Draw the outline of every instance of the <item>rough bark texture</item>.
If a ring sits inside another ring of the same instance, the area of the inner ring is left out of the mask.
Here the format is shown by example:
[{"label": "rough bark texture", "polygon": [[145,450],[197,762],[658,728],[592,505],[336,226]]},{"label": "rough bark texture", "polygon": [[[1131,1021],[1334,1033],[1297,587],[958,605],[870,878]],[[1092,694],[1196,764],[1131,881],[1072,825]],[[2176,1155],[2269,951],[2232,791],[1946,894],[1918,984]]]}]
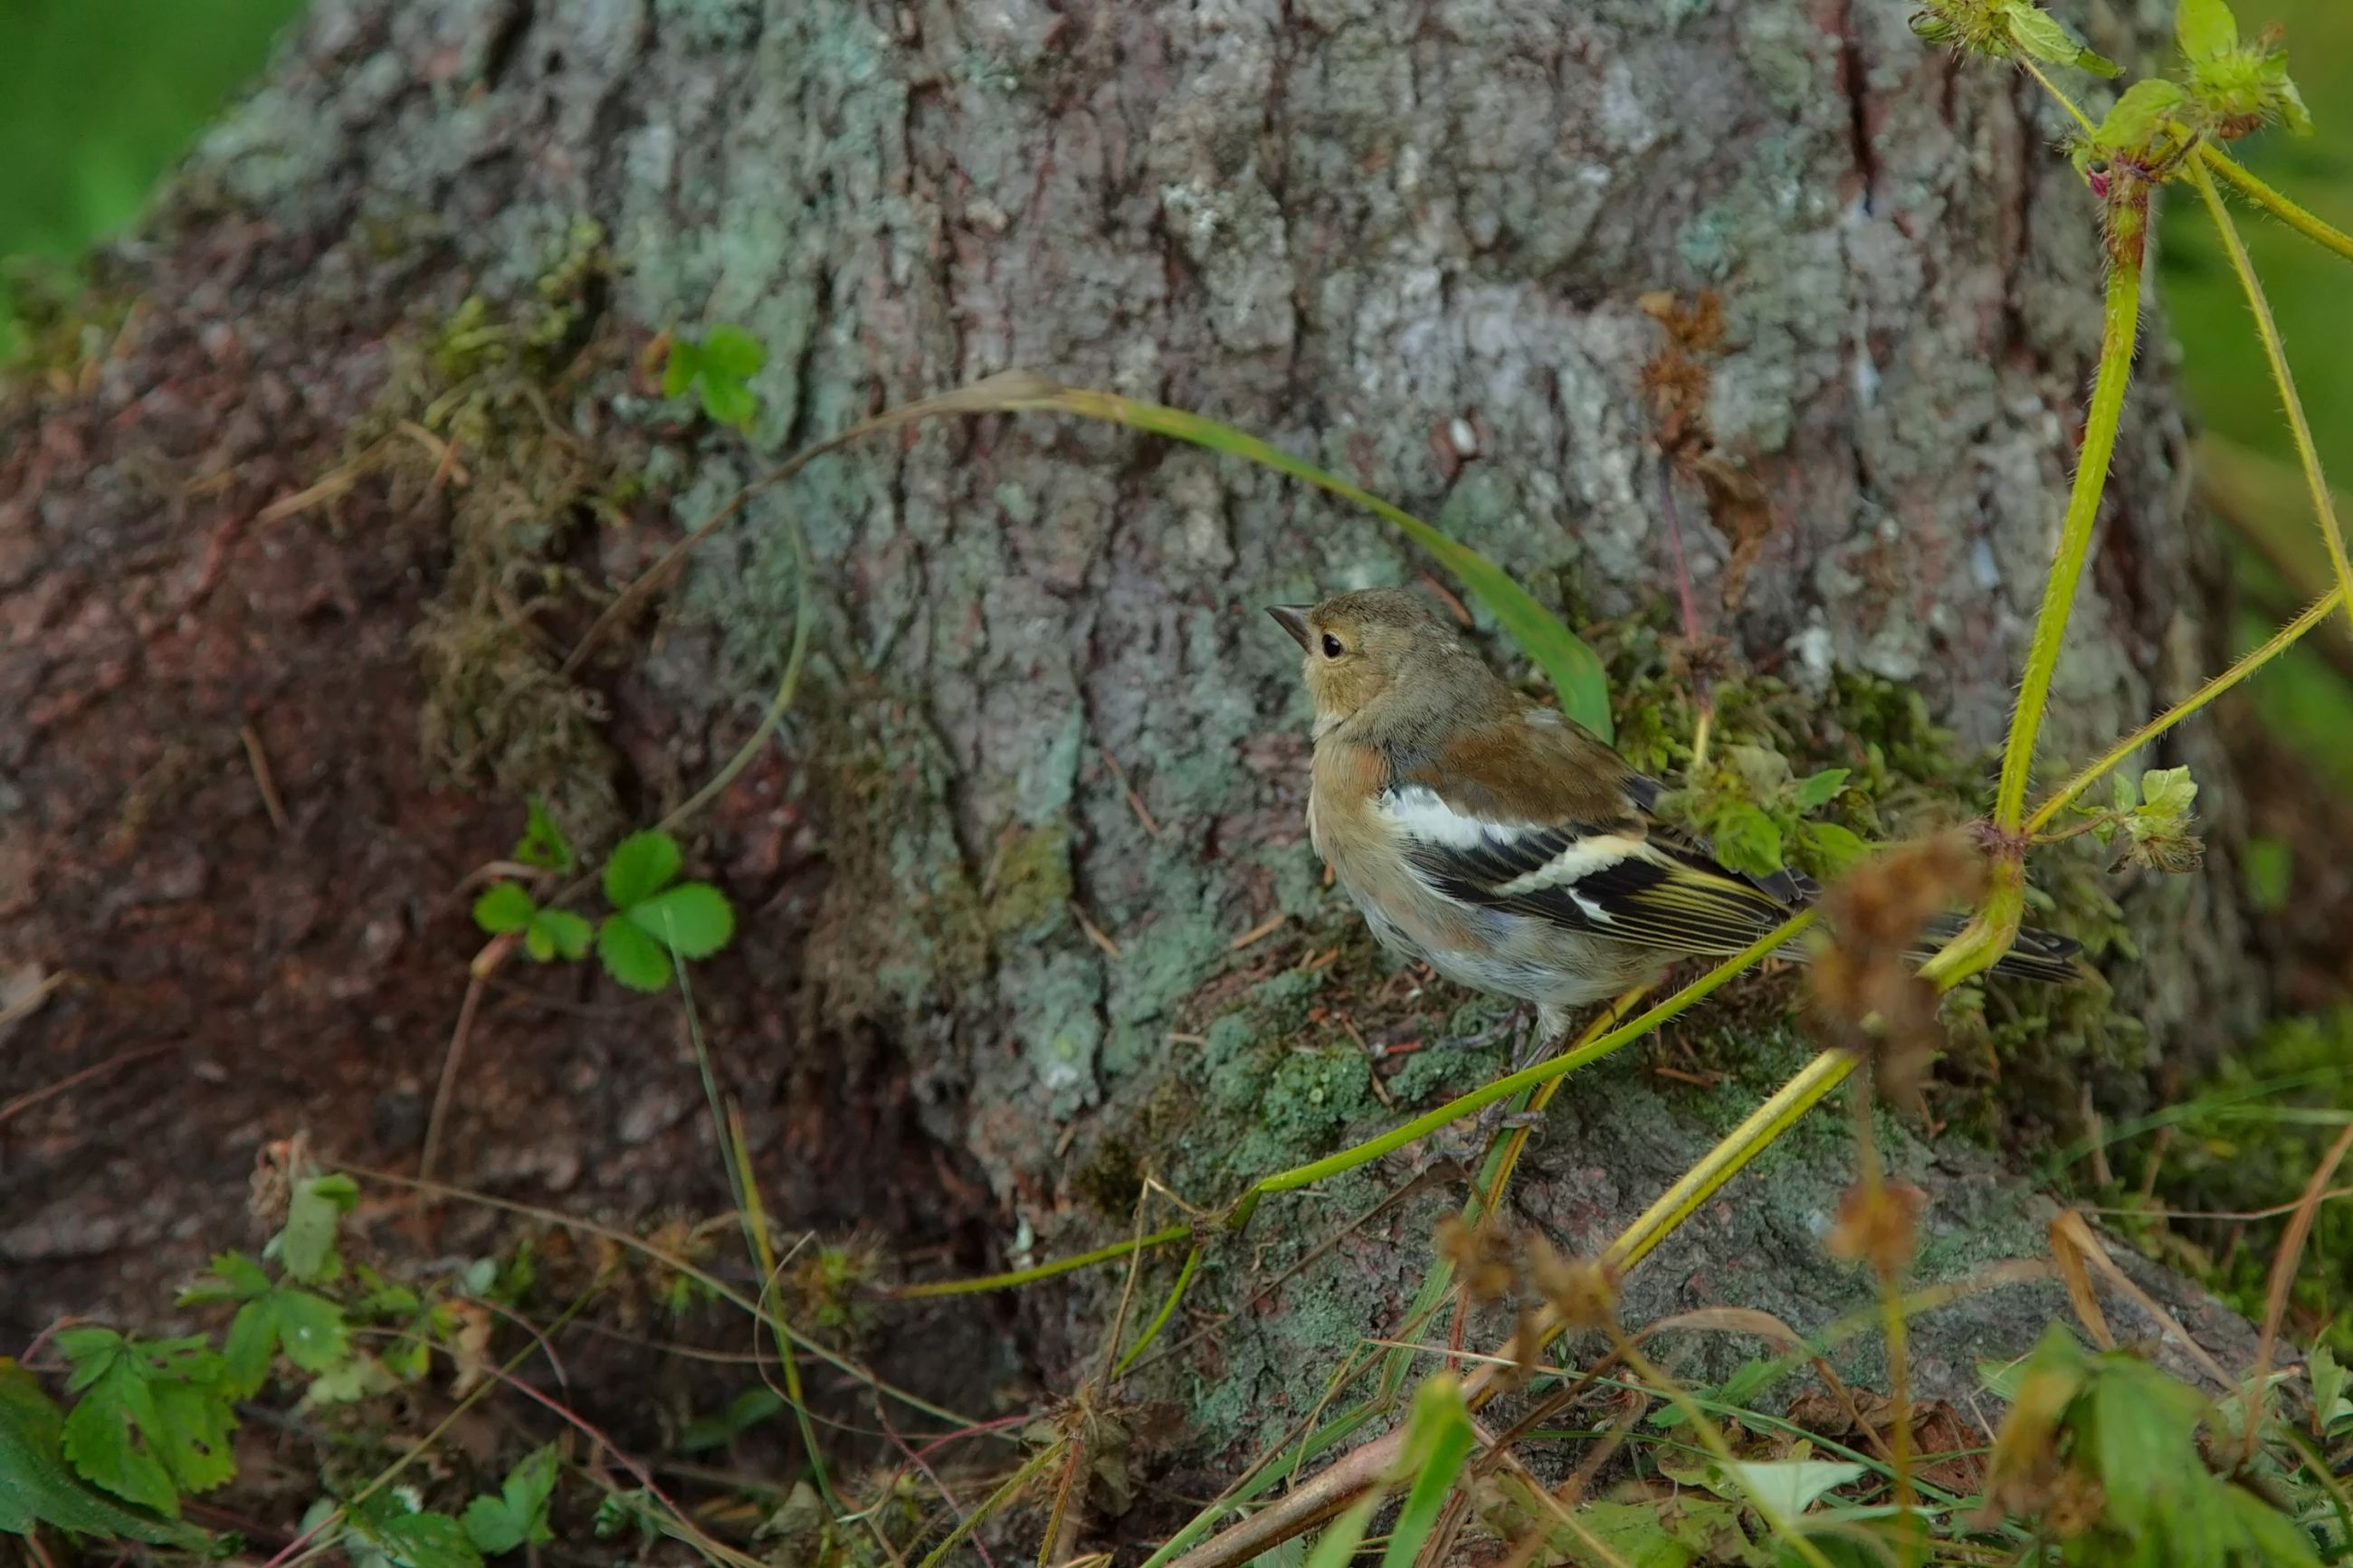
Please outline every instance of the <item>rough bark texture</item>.
[{"label": "rough bark texture", "polygon": [[[571,324],[594,340],[543,396],[591,477],[522,474],[512,521],[595,583],[628,575],[774,455],[874,410],[1017,365],[1197,409],[1250,428],[1440,522],[1550,601],[1614,616],[1653,604],[1673,580],[1638,374],[1661,340],[1638,295],[1720,289],[1730,326],[1708,405],[1717,450],[1760,482],[1777,518],[1736,610],[1719,610],[1727,552],[1695,487],[1679,497],[1699,597],[1744,656],[1816,689],[1844,666],[1913,684],[1971,742],[1998,738],[2063,500],[2097,326],[2094,216],[2029,84],[1927,50],[1894,0],[1518,3],[741,0],[331,0],[195,161],[154,230],[117,261],[142,304],[112,354],[77,383],[17,397],[0,468],[0,950],[68,980],[5,1043],[12,1080],[31,1083],[162,1046],[0,1125],[10,1212],[0,1225],[0,1337],[126,1298],[245,1236],[235,1211],[258,1143],[301,1124],[340,1155],[409,1159],[474,944],[459,883],[512,837],[522,787],[565,787],[591,832],[654,816],[734,745],[776,667],[794,598],[786,511],[808,530],[821,617],[813,689],[783,740],[716,809],[705,860],[746,912],[744,937],[699,996],[782,1216],[873,1229],[967,1268],[1088,1244],[1125,1225],[1121,1173],[1138,1166],[1213,1203],[1250,1173],[1380,1124],[1361,1054],[1285,1045],[1316,992],[1298,929],[1345,933],[1302,833],[1305,741],[1293,653],[1258,607],[1419,571],[1385,525],[1233,462],[1104,429],[1032,420],[933,427],[828,460],[714,539],[659,619],[564,709],[582,783],[528,766],[529,736],[480,739],[454,783],[420,760],[419,718],[465,658],[427,637],[466,574],[464,498],[500,458],[405,489],[379,474],[293,518],[257,520],[385,425],[403,342],[430,339],[468,293],[524,300],[593,218],[617,263]],[[723,1200],[675,1007],[536,972],[498,992],[467,1065],[448,1173],[510,1194],[626,1216]],[[2216,574],[2185,506],[2163,353],[2147,352],[2045,744],[2074,760],[2217,667]],[[1846,1165],[1827,1133],[1735,1190],[1648,1266],[1630,1314],[1725,1300],[1816,1323],[1866,1294],[1818,1245]],[[1184,1368],[1216,1444],[1305,1401],[1354,1334],[1388,1331],[1421,1266],[1430,1210],[1409,1211]],[[1627,1064],[1569,1090],[1523,1205],[1575,1246],[1605,1238],[1754,1096],[1662,1093]],[[2166,1063],[2214,1047],[2253,1001],[2226,820],[2206,874],[2123,890],[2146,960],[2116,981]],[[752,443],[683,430],[627,363],[655,330],[738,321],[770,345]],[[1940,1199],[1934,1273],[2037,1248],[2021,1201],[1973,1156],[1914,1154]],[[1965,1378],[1971,1351],[2020,1347],[2056,1297],[1965,1308],[1921,1352]],[[1060,1384],[1109,1317],[1085,1289],[1031,1310],[1029,1366]],[[1273,1222],[1269,1268],[1377,1191],[1360,1179]],[[2226,801],[2230,766],[2196,726],[2168,749]],[[677,504],[621,498],[589,529],[561,521],[640,469]],[[290,818],[272,827],[238,735],[250,724]],[[1012,1372],[935,1338],[974,1384]],[[1233,940],[1277,913],[1294,925],[1237,956]],[[1386,1087],[1427,1099],[1452,1067]]]}]

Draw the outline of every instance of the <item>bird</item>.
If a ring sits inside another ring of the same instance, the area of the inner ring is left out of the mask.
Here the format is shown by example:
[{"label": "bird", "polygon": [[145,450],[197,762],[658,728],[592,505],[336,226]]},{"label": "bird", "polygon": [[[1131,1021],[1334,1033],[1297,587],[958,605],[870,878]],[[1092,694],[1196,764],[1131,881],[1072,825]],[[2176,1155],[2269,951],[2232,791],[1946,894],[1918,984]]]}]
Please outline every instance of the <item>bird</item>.
[{"label": "bird", "polygon": [[[1582,725],[1507,685],[1421,598],[1401,590],[1345,592],[1316,604],[1269,605],[1269,614],[1303,648],[1302,670],[1315,715],[1307,821],[1313,845],[1384,946],[1461,985],[1535,1007],[1539,1047],[1561,1038],[1575,1009],[1655,979],[1679,957],[1738,953],[1815,900],[1820,887],[1794,870],[1756,877],[1723,867],[1705,840],[1664,823],[1655,812],[1662,789]],[[1993,972],[2061,983],[2080,978],[2072,939],[2028,928]],[[1954,918],[1928,929],[1942,937],[1960,929]],[[1781,955],[1803,960],[1807,950],[1792,944]]]}]

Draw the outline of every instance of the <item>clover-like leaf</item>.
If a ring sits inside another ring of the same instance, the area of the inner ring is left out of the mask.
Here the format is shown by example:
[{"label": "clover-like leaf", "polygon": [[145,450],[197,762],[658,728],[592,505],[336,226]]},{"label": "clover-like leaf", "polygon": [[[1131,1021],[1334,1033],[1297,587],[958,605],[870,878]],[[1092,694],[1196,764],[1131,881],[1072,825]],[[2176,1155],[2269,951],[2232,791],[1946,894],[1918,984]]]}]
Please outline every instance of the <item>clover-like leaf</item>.
[{"label": "clover-like leaf", "polygon": [[675,397],[684,394],[702,374],[702,353],[699,344],[689,339],[673,337],[669,346],[662,384],[662,392],[665,396]]},{"label": "clover-like leaf", "polygon": [[741,381],[705,374],[699,385],[700,401],[706,414],[717,424],[739,428],[747,425],[758,411],[758,395]]},{"label": "clover-like leaf", "polygon": [[676,839],[665,831],[647,830],[630,835],[616,846],[603,871],[602,883],[606,898],[615,910],[626,910],[649,897],[676,879],[681,863],[681,852]]},{"label": "clover-like leaf", "polygon": [[557,1451],[552,1444],[535,1450],[507,1473],[499,1496],[480,1495],[472,1500],[460,1518],[467,1535],[483,1554],[499,1554],[529,1544],[544,1544],[554,1539],[548,1523],[548,1507],[557,1475]]},{"label": "clover-like leaf", "polygon": [[471,913],[479,928],[491,935],[501,935],[525,930],[538,909],[530,895],[519,883],[501,881],[485,889],[476,900]]},{"label": "clover-like leaf", "polygon": [[721,950],[732,937],[734,914],[726,897],[711,884],[697,881],[675,885],[630,907],[625,913],[629,921],[662,943],[681,959],[702,959]]},{"label": "clover-like leaf", "polygon": [[176,1519],[181,1493],[212,1489],[234,1476],[234,1393],[227,1384],[226,1363],[200,1336],[162,1341],[131,1341],[105,1328],[84,1328],[60,1332],[57,1343],[71,1367],[68,1384],[81,1395],[64,1422],[61,1451],[85,1479],[127,1500]]},{"label": "clover-like leaf", "polygon": [[649,993],[660,991],[668,985],[673,973],[671,960],[664,945],[631,921],[627,912],[607,916],[598,926],[596,942],[598,955],[607,973],[616,980],[632,989]]},{"label": "clover-like leaf", "polygon": [[706,378],[715,375],[741,382],[748,379],[765,366],[765,347],[748,331],[732,324],[714,325],[701,345],[701,368]]},{"label": "clover-like leaf", "polygon": [[585,955],[592,940],[592,927],[585,918],[566,910],[542,910],[536,912],[524,931],[524,948],[533,959],[544,962],[558,956],[567,960],[577,960]]}]

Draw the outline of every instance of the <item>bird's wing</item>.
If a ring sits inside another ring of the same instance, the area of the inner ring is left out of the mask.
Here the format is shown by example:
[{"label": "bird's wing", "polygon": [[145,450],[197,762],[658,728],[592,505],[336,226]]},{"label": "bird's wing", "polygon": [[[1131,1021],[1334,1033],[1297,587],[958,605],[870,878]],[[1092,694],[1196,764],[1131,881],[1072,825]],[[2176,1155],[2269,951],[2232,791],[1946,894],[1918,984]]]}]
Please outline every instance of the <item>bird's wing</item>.
[{"label": "bird's wing", "polygon": [[1701,844],[1660,824],[1648,809],[1658,790],[1590,735],[1541,716],[1500,721],[1532,728],[1534,738],[1485,726],[1465,731],[1438,752],[1398,769],[1377,804],[1417,875],[1435,890],[1460,901],[1541,919],[1568,930],[1679,952],[1721,954],[1744,949],[1787,919],[1800,890],[1793,881],[1786,894],[1722,868]]}]

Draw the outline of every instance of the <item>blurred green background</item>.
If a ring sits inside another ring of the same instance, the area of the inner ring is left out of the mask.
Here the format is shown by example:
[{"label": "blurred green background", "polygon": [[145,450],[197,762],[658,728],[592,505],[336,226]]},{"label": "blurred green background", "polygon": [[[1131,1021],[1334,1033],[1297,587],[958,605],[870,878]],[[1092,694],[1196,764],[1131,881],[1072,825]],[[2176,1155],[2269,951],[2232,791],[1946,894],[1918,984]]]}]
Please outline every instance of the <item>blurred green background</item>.
[{"label": "blurred green background", "polygon": [[[301,0],[0,0],[0,363],[23,342],[8,279],[69,263],[91,243],[132,223],[158,177],[243,78],[262,64],[274,32],[301,8]],[[2327,564],[2293,471],[2278,468],[2290,455],[2280,412],[2240,295],[2197,202],[2177,192],[2161,232],[2166,308],[2185,349],[2189,393],[2211,441],[2205,468],[2211,494],[2227,519],[2247,605],[2239,631],[2249,645],[2329,582]],[[2264,177],[2339,227],[2353,228],[2353,0],[2242,0],[2242,34],[2273,22],[2285,27],[2292,66],[2320,131],[2306,140],[2270,131],[2241,145],[2242,156]],[[2353,268],[2243,208],[2242,226],[2277,312],[2322,454],[2343,483],[2353,477],[2353,344],[2347,331]],[[2258,710],[2341,787],[2353,790],[2353,642],[2331,627],[2329,648],[2306,647],[2250,685]]]}]

